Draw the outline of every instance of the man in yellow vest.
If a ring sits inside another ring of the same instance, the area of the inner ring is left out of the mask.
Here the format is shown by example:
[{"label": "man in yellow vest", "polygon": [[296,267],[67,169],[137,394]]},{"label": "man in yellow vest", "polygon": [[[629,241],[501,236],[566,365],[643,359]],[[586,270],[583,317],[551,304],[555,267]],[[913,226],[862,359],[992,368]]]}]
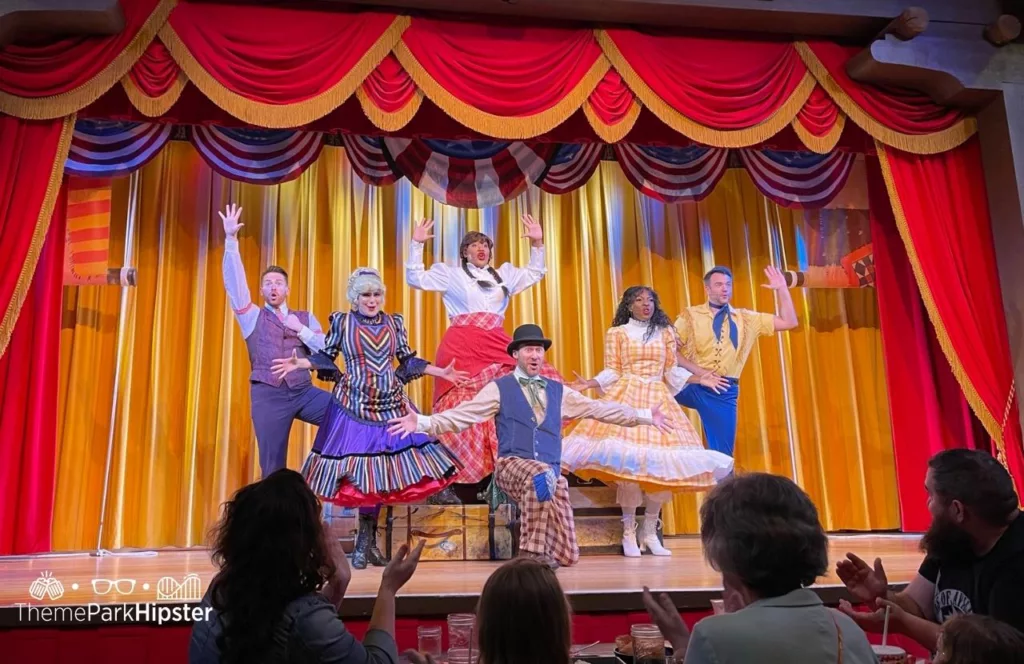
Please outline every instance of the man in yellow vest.
[{"label": "man in yellow vest", "polygon": [[783,273],[773,266],[764,269],[768,282],[765,286],[777,294],[778,315],[731,307],[732,274],[728,267],[717,266],[703,277],[708,303],[686,308],[674,323],[681,340],[681,355],[704,369],[724,377],[730,385],[722,392],[697,383],[688,384],[674,397],[682,406],[695,409],[700,416],[710,449],[732,456],[735,443],[737,419],[738,380],[744,365],[759,337],[794,328],[799,324]]}]

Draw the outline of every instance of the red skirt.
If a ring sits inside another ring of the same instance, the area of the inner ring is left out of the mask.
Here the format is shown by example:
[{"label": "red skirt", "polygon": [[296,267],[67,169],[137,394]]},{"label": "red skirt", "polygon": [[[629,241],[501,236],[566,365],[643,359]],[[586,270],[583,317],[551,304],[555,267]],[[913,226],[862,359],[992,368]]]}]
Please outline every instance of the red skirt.
[{"label": "red skirt", "polygon": [[[434,365],[444,367],[454,360],[456,369],[468,372],[470,377],[467,383],[457,389],[451,382],[435,377],[433,412],[438,413],[452,408],[473,398],[488,383],[514,371],[517,362],[507,353],[507,346],[512,340],[503,327],[503,317],[490,313],[471,313],[453,318],[437,349]],[[473,484],[493,473],[498,449],[496,432],[493,420],[489,420],[457,434],[442,434],[439,440],[465,465],[457,478],[458,483]],[[546,378],[564,383],[562,377],[550,364],[545,363],[541,373]]]}]

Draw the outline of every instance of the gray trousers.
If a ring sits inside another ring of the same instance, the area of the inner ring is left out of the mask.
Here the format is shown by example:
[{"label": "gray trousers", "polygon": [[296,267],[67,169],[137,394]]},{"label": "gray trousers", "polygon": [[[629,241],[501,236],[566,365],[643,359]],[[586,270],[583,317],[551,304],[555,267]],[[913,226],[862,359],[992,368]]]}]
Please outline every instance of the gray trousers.
[{"label": "gray trousers", "polygon": [[257,439],[262,477],[266,477],[273,472],[286,466],[289,436],[294,418],[317,426],[322,422],[332,398],[331,393],[310,385],[295,389],[291,388],[285,383],[278,387],[255,382],[251,384],[251,412]]}]

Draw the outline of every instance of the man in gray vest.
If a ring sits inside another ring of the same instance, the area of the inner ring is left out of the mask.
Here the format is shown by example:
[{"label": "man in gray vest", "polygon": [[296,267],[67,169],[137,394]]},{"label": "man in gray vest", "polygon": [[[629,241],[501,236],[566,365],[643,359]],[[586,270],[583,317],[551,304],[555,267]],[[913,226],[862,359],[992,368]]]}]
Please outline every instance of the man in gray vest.
[{"label": "man in gray vest", "polygon": [[292,356],[305,357],[324,348],[324,336],[320,324],[310,312],[289,310],[286,303],[289,290],[287,274],[281,267],[270,266],[261,274],[261,291],[265,306],[259,307],[252,302],[240,254],[237,233],[243,224],[238,222],[242,209],[233,204],[220,214],[226,235],[223,262],[223,276],[230,303],[245,340],[252,369],[250,377],[251,412],[258,445],[261,474],[265,477],[286,465],[289,434],[294,419],[320,425],[331,399],[330,393],[312,385],[310,372],[300,371],[288,373],[283,379],[275,377],[271,370],[272,360]]},{"label": "man in gray vest", "polygon": [[452,409],[427,417],[413,412],[391,421],[391,432],[398,433],[424,432],[433,436],[461,431],[494,417],[499,446],[495,477],[498,486],[518,504],[522,513],[520,548],[525,554],[540,559],[551,567],[574,565],[579,557],[567,481],[560,473],[562,420],[589,418],[622,426],[652,425],[664,430],[671,429],[659,409],[637,409],[614,402],[592,400],[561,384],[539,377],[545,354],[552,344],[537,325],[527,324],[517,328],[506,351],[518,362],[514,372],[490,382],[472,399]]}]

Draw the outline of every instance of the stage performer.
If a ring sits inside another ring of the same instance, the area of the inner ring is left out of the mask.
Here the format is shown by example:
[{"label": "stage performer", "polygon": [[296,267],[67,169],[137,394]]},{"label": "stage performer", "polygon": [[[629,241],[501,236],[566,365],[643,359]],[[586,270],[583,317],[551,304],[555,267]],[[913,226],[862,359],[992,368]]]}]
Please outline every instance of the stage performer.
[{"label": "stage performer", "polygon": [[[713,390],[727,387],[725,379],[710,373],[700,378],[677,366],[677,335],[654,290],[644,286],[632,286],[623,295],[605,341],[605,368],[593,379],[576,381],[569,386],[580,391],[597,388],[604,392],[603,399],[641,408],[659,407],[673,427],[671,433],[645,426],[629,428],[590,420],[580,422],[563,443],[562,463],[565,469],[584,479],[597,479],[616,487],[617,501],[623,512],[623,552],[626,557],[639,557],[645,548],[658,557],[672,555],[658,539],[657,527],[662,507],[677,492],[707,490],[732,472],[733,459],[725,454],[704,448],[702,440],[682,409],[673,399],[673,395],[688,382]],[[643,503],[644,493],[646,497],[643,531],[638,544],[636,510]]]},{"label": "stage performer", "polygon": [[407,435],[417,433],[434,435],[462,431],[493,418],[496,425],[498,445],[495,479],[497,485],[517,503],[522,513],[520,548],[526,555],[540,559],[551,567],[574,565],[578,560],[579,552],[566,479],[561,476],[561,423],[563,419],[591,418],[623,426],[651,425],[667,431],[671,429],[657,404],[651,409],[639,409],[613,402],[592,400],[556,381],[546,380],[540,376],[545,354],[551,345],[539,326],[528,324],[517,327],[506,351],[517,362],[514,372],[491,381],[470,400],[444,412],[425,417],[412,412],[393,420],[392,432]]},{"label": "stage performer", "polygon": [[313,386],[309,373],[297,373],[280,378],[274,375],[271,368],[271,360],[293,354],[303,358],[324,348],[324,336],[319,323],[310,311],[289,310],[286,302],[289,293],[288,274],[279,266],[268,266],[261,275],[261,292],[265,305],[259,308],[252,302],[240,253],[237,235],[243,224],[239,223],[242,208],[232,203],[220,215],[226,235],[222,267],[225,286],[230,303],[245,340],[251,365],[250,382],[251,414],[258,445],[261,473],[264,478],[286,465],[289,437],[294,418],[317,426],[321,423],[331,401],[330,393]]},{"label": "stage performer", "polygon": [[[273,361],[275,376],[286,376],[299,369],[316,370],[322,379],[334,381],[333,395],[311,451],[301,471],[314,492],[324,500],[343,506],[360,507],[360,524],[352,565],[358,568],[386,563],[376,544],[376,524],[381,504],[415,503],[445,488],[454,480],[461,465],[456,456],[434,437],[418,434],[408,439],[388,433],[387,420],[417,411],[403,389],[405,384],[424,375],[439,376],[458,384],[467,378],[451,364],[442,369],[418,357],[409,346],[403,316],[383,312],[385,288],[379,273],[371,268],[358,268],[349,278],[347,289],[351,312],[332,312],[323,350],[307,358],[294,355]],[[344,374],[334,364],[339,353],[344,358]]]},{"label": "stage performer", "polygon": [[[523,215],[524,236],[531,242],[530,258],[525,268],[517,268],[507,262],[496,269],[488,265],[493,257],[494,242],[485,234],[475,231],[467,232],[460,243],[458,268],[437,262],[425,270],[423,260],[423,245],[430,237],[434,221],[423,221],[414,228],[406,266],[406,280],[411,288],[443,292],[443,300],[449,319],[449,326],[442,338],[436,353],[436,362],[442,366],[455,359],[456,367],[469,373],[470,380],[460,387],[443,378],[435,379],[433,413],[440,413],[471,399],[489,382],[514,371],[515,363],[504,351],[511,339],[503,328],[504,314],[512,297],[539,282],[546,274],[542,226],[532,216]],[[466,484],[478,483],[494,471],[498,445],[494,423],[488,420],[459,433],[446,433],[440,438],[466,464],[458,482]],[[545,363],[540,374],[551,380],[562,382],[562,378],[554,368]]]},{"label": "stage performer", "polygon": [[729,384],[726,390],[719,392],[701,384],[688,384],[674,397],[681,405],[695,409],[700,416],[709,448],[733,456],[737,424],[738,381],[744,365],[758,338],[794,328],[799,324],[783,273],[772,265],[764,270],[768,283],[763,286],[776,292],[779,314],[762,313],[731,307],[732,274],[728,267],[717,266],[703,277],[708,303],[686,308],[674,323],[680,337],[683,357],[726,378]]}]

